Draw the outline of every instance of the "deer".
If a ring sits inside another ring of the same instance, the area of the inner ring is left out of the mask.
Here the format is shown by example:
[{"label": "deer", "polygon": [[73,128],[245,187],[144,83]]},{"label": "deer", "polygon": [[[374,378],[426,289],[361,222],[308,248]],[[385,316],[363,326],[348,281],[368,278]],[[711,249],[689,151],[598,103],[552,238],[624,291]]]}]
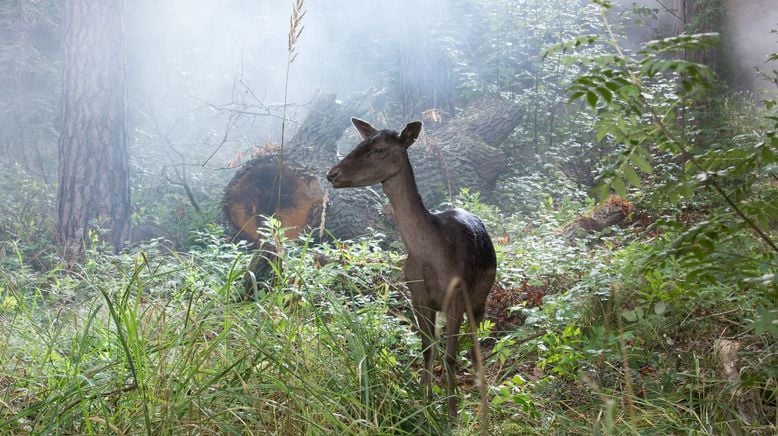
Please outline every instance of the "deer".
[{"label": "deer", "polygon": [[[437,312],[444,312],[446,319],[446,343],[444,363],[447,378],[448,398],[448,414],[453,420],[457,417],[456,371],[459,330],[466,312],[472,327],[477,327],[483,320],[487,297],[495,280],[497,263],[495,251],[490,237],[483,223],[477,216],[458,208],[432,213],[425,206],[418,190],[408,150],[420,135],[422,121],[409,122],[400,133],[393,130],[378,130],[365,121],[352,117],[352,122],[363,140],[352,151],[328,172],[326,177],[335,189],[366,187],[380,183],[394,211],[394,218],[407,251],[403,272],[411,297],[412,309],[421,338],[424,369],[421,373],[420,382],[428,397],[431,396],[431,380],[433,372],[435,329]],[[473,346],[470,351],[470,358],[475,364],[477,339],[472,328]]]}]

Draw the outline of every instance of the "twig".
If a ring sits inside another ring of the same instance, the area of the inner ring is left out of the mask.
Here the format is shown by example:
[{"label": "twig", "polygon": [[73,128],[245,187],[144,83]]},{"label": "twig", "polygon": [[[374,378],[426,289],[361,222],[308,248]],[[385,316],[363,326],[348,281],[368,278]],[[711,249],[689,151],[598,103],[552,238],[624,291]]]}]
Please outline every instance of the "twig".
[{"label": "twig", "polygon": [[185,192],[193,207],[197,213],[202,213],[202,210],[194,195],[192,189],[186,181],[184,176],[181,182],[177,182],[171,179],[168,175],[166,170],[168,166],[164,166],[162,170],[163,177],[171,184],[176,186],[180,186],[184,188]]},{"label": "twig", "polygon": [[211,154],[201,165],[201,167],[205,167],[209,161],[210,161],[226,142],[229,136],[230,129],[235,123],[234,119],[236,116],[233,112],[230,116],[228,120],[227,126],[221,141],[214,150]]},{"label": "twig", "polygon": [[685,24],[685,19],[680,16],[676,14],[674,10],[665,5],[661,0],[655,0],[664,10]]}]

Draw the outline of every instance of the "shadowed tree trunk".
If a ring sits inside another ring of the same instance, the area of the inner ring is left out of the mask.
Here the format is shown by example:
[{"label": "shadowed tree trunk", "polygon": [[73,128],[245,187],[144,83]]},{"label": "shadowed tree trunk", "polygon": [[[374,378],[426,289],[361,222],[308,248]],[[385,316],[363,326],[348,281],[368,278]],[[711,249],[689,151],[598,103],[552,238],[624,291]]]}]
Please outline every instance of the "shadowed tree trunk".
[{"label": "shadowed tree trunk", "polygon": [[54,240],[64,246],[64,259],[71,264],[82,259],[88,230],[97,226],[104,231],[101,237],[118,251],[128,236],[130,216],[130,197],[126,121],[126,98],[124,44],[124,0],[68,0],[64,5],[61,127],[59,143],[59,185]]}]

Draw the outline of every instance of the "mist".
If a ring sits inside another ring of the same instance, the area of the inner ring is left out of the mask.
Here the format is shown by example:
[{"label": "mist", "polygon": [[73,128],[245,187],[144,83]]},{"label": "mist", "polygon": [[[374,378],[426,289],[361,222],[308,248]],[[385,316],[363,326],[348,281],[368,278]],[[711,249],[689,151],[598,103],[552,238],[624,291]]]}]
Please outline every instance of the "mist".
[{"label": "mist", "polygon": [[[187,165],[195,177],[203,167],[220,171],[200,179],[214,195],[231,174],[223,170],[239,153],[281,141],[282,115],[286,104],[286,135],[293,135],[318,95],[333,92],[341,101],[360,94],[373,95],[372,120],[394,128],[431,110],[450,119],[467,107],[475,97],[489,93],[525,106],[551,104],[555,110],[538,112],[552,121],[565,89],[554,91],[553,101],[541,102],[537,85],[540,73],[551,66],[541,58],[544,48],[585,33],[597,32],[597,12],[589,1],[565,0],[550,7],[538,1],[375,1],[335,0],[309,1],[304,4],[303,32],[295,45],[294,61],[289,65],[288,38],[292,2],[235,0],[156,1],[140,0],[127,3],[125,21],[131,155],[137,177],[159,172],[159,167]],[[8,3],[4,12],[9,17],[21,10],[31,27],[2,29],[8,39],[5,59],[20,59],[17,64],[5,63],[3,87],[7,95],[0,120],[8,153],[48,181],[55,168],[59,87],[58,78],[58,9],[53,2],[42,2],[15,9]],[[771,70],[765,61],[778,39],[770,30],[778,26],[778,8],[771,7],[772,0],[746,2],[724,1],[722,27],[704,30],[721,32],[722,77],[737,89],[751,91],[771,90],[771,84],[760,79],[755,69]],[[628,49],[637,50],[645,41],[672,36],[684,30],[682,1],[620,0],[610,14],[627,37],[622,41]],[[565,140],[528,133],[542,121],[533,118],[531,130],[526,119],[515,130],[516,150],[525,150],[522,159],[541,161],[532,143]],[[34,147],[22,146],[22,136],[39,138]],[[344,140],[346,150],[354,141],[353,133]],[[556,20],[553,28],[544,27],[549,19]],[[35,95],[35,104],[24,98]]]},{"label": "mist", "polygon": [[[288,68],[288,129],[294,130],[315,96],[323,92],[333,92],[341,99],[360,92],[389,93],[388,99],[398,99],[397,90],[387,89],[400,71],[402,91],[417,94],[418,102],[407,102],[396,123],[434,107],[453,112],[463,101],[429,98],[436,93],[462,91],[462,83],[451,77],[452,70],[464,75],[477,73],[479,58],[457,50],[478,47],[504,49],[485,39],[485,24],[492,14],[506,13],[512,2],[490,9],[459,2],[431,1],[389,1],[367,2],[347,0],[312,1],[305,4],[304,30],[295,48],[297,57],[287,66],[287,42],[291,4],[284,2],[173,0],[164,2],[140,1],[127,4],[128,54],[131,99],[143,113],[135,116],[158,118],[181,134],[175,141],[184,144],[208,143],[215,146],[224,140],[222,160],[235,150],[266,141],[280,140],[280,117]],[[728,2],[722,45],[730,53],[725,60],[733,74],[730,80],[741,89],[759,88],[755,67],[761,66],[775,43],[769,29],[778,26],[778,8],[770,8],[767,0],[743,4]],[[626,28],[629,46],[636,48],[649,39],[668,37],[682,27],[675,5],[666,2],[621,0],[614,16],[625,14],[636,4],[649,12]],[[264,115],[245,116],[225,135],[225,119],[217,114],[217,108],[241,108]],[[569,9],[558,13],[579,14],[588,2],[567,2]],[[539,46],[531,56],[539,58],[543,47]],[[521,40],[523,36],[514,32],[508,39]]]},{"label": "mist", "polygon": [[[236,0],[170,0],[162,2],[143,0],[126,3],[125,28],[131,171],[137,183],[136,198],[155,198],[175,187],[160,188],[160,175],[177,183],[190,183],[199,196],[216,201],[236,169],[256,152],[294,136],[318,95],[333,94],[342,102],[359,95],[371,96],[366,116],[380,127],[398,128],[410,120],[425,119],[427,132],[464,113],[480,98],[514,103],[522,113],[509,139],[501,148],[522,165],[546,165],[549,148],[565,146],[576,151],[589,142],[585,128],[576,128],[575,107],[567,105],[568,85],[580,66],[559,69],[558,58],[543,58],[543,49],[581,35],[601,32],[597,7],[585,0],[561,0],[554,2],[494,0],[482,2],[464,0],[388,1],[325,0],[304,2],[303,31],[294,45],[293,62],[289,63],[288,40],[292,2]],[[4,67],[1,84],[5,93],[0,118],[5,155],[50,184],[56,171],[59,100],[59,5],[52,2],[4,4],[4,17],[24,16],[25,25],[0,28],[8,42],[3,51]],[[770,82],[760,81],[756,68],[769,71],[764,58],[775,49],[778,8],[769,7],[772,0],[745,2],[725,1],[711,14],[722,14],[721,23],[701,24],[698,30],[719,32],[722,38],[714,68],[734,89],[751,92],[773,89]],[[633,53],[649,40],[670,37],[683,31],[692,14],[679,6],[692,3],[679,1],[619,0],[609,15],[626,49]],[[353,147],[358,138],[347,128],[338,146],[341,154]],[[583,185],[593,184],[592,172],[576,176]]]},{"label": "mist", "polygon": [[[719,33],[721,47],[724,78],[732,86],[742,91],[754,92],[763,96],[774,92],[774,86],[765,80],[760,72],[768,72],[772,69],[767,63],[767,57],[776,50],[778,43],[778,36],[775,32],[778,27],[778,4],[773,0],[725,0],[714,6],[723,18],[716,28],[703,22],[708,18],[701,18],[705,31]],[[683,31],[684,21],[693,20],[694,11],[684,10],[681,5],[689,3],[688,8],[693,8],[690,3],[677,0],[669,1],[645,0],[620,0],[616,2],[625,10],[638,6],[645,12],[642,18],[627,25],[626,32],[633,47],[638,47],[640,43],[653,39],[670,37]]]},{"label": "mist", "polygon": [[729,54],[727,61],[733,75],[732,83],[740,89],[753,91],[762,96],[768,95],[775,92],[774,85],[765,80],[761,74],[755,74],[756,71],[767,72],[776,68],[767,64],[767,57],[776,51],[778,43],[778,4],[772,0],[754,0],[746,2],[733,0],[728,0],[726,4],[725,26],[722,32],[723,36],[724,51]]},{"label": "mist", "polygon": [[[288,115],[292,131],[314,97],[322,92],[335,93],[341,98],[373,88],[378,93],[387,80],[380,76],[380,69],[395,70],[400,62],[412,62],[415,57],[420,65],[436,67],[435,61],[421,58],[433,50],[436,36],[430,35],[431,23],[447,23],[450,19],[446,1],[415,2],[367,2],[338,0],[306,3],[302,35],[296,43],[294,61],[287,65],[290,4],[286,2],[218,1],[202,1],[134,2],[128,5],[127,17],[128,39],[128,61],[132,101],[148,115],[164,119],[168,125],[179,121],[179,128],[184,129],[181,117],[202,127],[202,116],[213,130],[207,135],[212,142],[223,133],[216,114],[205,115],[196,108],[212,105],[210,111],[233,104],[252,106],[246,110],[266,113],[252,119],[249,127],[240,123],[241,130],[228,138],[229,145],[238,147],[280,136],[280,116],[288,67]],[[408,68],[404,80],[420,87],[439,71],[413,78],[414,70],[426,74],[429,70]],[[183,142],[198,141],[193,136]]]}]

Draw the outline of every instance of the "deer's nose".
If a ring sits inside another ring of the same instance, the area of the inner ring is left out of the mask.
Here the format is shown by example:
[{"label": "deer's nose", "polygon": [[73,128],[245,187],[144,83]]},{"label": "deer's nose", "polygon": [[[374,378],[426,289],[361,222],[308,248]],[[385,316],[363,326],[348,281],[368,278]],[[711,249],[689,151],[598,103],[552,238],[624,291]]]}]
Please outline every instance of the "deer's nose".
[{"label": "deer's nose", "polygon": [[330,170],[326,177],[328,181],[332,182],[339,176],[340,172],[340,170],[336,167]]}]

